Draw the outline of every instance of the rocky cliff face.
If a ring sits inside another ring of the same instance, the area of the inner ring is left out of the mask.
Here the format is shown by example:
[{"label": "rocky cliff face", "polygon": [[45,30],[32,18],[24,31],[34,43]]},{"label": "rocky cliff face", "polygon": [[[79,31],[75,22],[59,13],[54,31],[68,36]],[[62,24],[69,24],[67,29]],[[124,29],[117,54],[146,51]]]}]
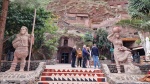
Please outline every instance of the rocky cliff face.
[{"label": "rocky cliff face", "polygon": [[[49,10],[58,16],[58,25],[62,30],[66,29],[69,30],[73,30],[83,32],[90,31],[90,33],[93,29],[109,27],[109,29],[107,28],[108,31],[111,30],[111,27],[116,24],[115,23],[124,18],[128,18],[128,15],[126,10],[127,6],[126,7],[127,3],[128,5],[127,0],[93,0],[53,0],[48,4],[47,9],[48,10]],[[81,19],[82,19],[83,24],[89,25],[85,27],[85,25],[81,27],[81,24],[80,26],[72,25],[71,22],[74,23],[81,23]],[[75,20],[69,21],[68,21],[69,14],[73,14],[71,15],[76,17],[72,17],[70,18]],[[87,15],[85,16],[80,16],[80,18],[79,18],[78,17],[79,13],[81,15]],[[83,18],[81,18],[81,17],[85,17]]]},{"label": "rocky cliff face", "polygon": [[65,17],[66,13],[73,13],[84,14],[88,14],[91,20],[91,22],[95,23],[100,22],[110,17],[115,17],[115,10],[111,8],[107,2],[103,0],[55,0],[51,2],[50,2],[48,6],[47,5],[47,9],[53,12],[60,17],[63,18]]}]

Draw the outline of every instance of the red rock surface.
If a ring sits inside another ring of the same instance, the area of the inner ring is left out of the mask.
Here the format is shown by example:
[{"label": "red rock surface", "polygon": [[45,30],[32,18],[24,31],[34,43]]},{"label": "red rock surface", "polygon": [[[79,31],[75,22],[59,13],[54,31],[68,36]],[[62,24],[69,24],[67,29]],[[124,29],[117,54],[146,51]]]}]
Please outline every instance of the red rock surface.
[{"label": "red rock surface", "polygon": [[110,8],[110,6],[107,2],[100,0],[102,1],[94,1],[90,0],[92,1],[82,0],[55,0],[51,2],[50,2],[48,6],[47,7],[48,10],[50,10],[56,14],[61,17],[64,17],[65,15],[65,13],[70,13],[87,14],[90,16],[91,22],[95,23],[100,22],[101,22],[106,19],[111,17],[115,17],[115,9]]}]

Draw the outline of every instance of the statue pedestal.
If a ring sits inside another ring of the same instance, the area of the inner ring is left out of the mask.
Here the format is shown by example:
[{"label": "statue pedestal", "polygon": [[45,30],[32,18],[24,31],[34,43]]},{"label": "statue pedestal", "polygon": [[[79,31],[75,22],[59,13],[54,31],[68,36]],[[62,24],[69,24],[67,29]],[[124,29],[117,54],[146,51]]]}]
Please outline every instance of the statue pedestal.
[{"label": "statue pedestal", "polygon": [[[125,73],[117,73],[115,72],[117,71],[113,71],[116,73],[111,73],[113,72],[110,70],[117,70],[115,69],[117,68],[114,69],[115,64],[114,66],[113,64],[112,66],[114,67],[111,67],[110,67],[111,65],[112,64],[109,65],[109,68],[107,64],[102,64],[102,68],[107,78],[107,80],[109,83],[110,84],[149,84],[149,82],[142,82],[138,80],[142,78],[146,75],[142,74],[132,74],[134,73],[130,74],[128,72],[128,74],[124,72]],[[111,69],[111,68],[113,68],[113,69]]]},{"label": "statue pedestal", "polygon": [[132,64],[133,65],[124,65],[125,73],[128,74],[141,74],[141,72],[140,68]]},{"label": "statue pedestal", "polygon": [[46,66],[44,62],[41,62],[36,70],[32,71],[27,71],[21,72],[17,71],[13,72],[1,72],[0,75],[0,84],[34,84],[39,80],[37,79],[41,76],[40,75],[44,70]]}]

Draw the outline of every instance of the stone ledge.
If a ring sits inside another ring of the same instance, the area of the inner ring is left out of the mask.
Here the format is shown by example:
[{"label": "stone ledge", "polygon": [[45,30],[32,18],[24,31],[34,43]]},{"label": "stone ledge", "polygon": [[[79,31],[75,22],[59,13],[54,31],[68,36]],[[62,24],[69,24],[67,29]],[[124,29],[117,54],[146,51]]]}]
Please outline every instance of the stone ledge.
[{"label": "stone ledge", "polygon": [[[150,69],[150,65],[135,65],[139,67],[143,74],[146,74]],[[117,69],[115,64],[107,64],[107,65],[109,69],[110,73],[117,73]],[[127,64],[122,64],[121,67],[121,72],[124,73],[125,73],[124,66],[125,65]]]},{"label": "stone ledge", "polygon": [[46,67],[46,63],[44,62],[40,62],[38,68],[37,66],[36,70],[32,71],[18,72],[20,71],[10,72],[1,72],[0,75],[0,84],[36,84],[36,83],[38,80],[41,74],[44,70]]},{"label": "stone ledge", "polygon": [[[30,71],[36,70],[36,69],[38,66],[40,62],[45,62],[47,66],[48,65],[55,65],[56,64],[56,60],[54,59],[50,59],[52,60],[39,60],[31,61],[30,66]],[[3,72],[7,71],[10,67],[12,62],[10,61],[2,61],[1,66],[1,72]],[[20,63],[18,63],[16,67],[16,71],[19,71],[20,67]],[[27,68],[28,62],[26,62],[25,71],[27,71]]]}]

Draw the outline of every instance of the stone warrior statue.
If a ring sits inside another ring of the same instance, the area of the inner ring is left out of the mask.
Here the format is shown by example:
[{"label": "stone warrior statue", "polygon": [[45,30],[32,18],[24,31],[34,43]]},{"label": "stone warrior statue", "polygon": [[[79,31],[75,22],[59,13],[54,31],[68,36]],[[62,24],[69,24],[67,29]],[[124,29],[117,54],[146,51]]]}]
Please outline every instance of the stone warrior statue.
[{"label": "stone warrior statue", "polygon": [[114,58],[115,60],[118,73],[121,73],[120,64],[120,62],[127,60],[130,66],[129,65],[126,69],[125,67],[125,71],[130,72],[128,73],[132,73],[132,70],[133,72],[135,68],[138,68],[132,64],[132,57],[131,59],[132,53],[131,55],[130,49],[127,48],[123,46],[122,39],[121,41],[120,35],[121,29],[118,27],[114,27],[113,30],[112,34],[111,34],[106,38],[113,43],[114,47]]},{"label": "stone warrior statue", "polygon": [[21,60],[20,70],[18,71],[24,71],[25,63],[26,65],[26,60],[25,60],[28,55],[29,51],[29,44],[31,40],[33,40],[32,43],[33,41],[32,45],[34,42],[33,43],[34,39],[34,35],[32,34],[33,35],[28,34],[28,30],[27,27],[23,26],[22,26],[19,34],[17,34],[15,39],[14,39],[12,43],[14,48],[15,48],[14,57],[13,61],[11,65],[11,68],[6,72],[10,72],[15,71],[16,66],[18,62],[18,59],[22,59]]}]

